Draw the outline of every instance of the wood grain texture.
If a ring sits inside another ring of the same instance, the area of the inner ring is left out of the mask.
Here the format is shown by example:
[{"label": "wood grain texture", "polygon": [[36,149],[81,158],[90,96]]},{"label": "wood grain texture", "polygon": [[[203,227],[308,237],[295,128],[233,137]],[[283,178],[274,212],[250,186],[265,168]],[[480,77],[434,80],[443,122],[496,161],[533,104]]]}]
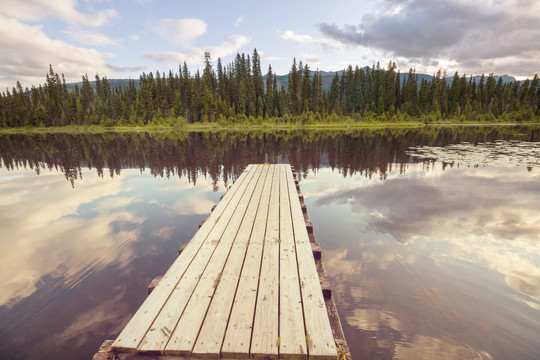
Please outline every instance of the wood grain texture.
[{"label": "wood grain texture", "polygon": [[[263,170],[260,178],[233,244],[228,258],[218,283],[199,335],[193,351],[194,356],[202,358],[219,358],[222,343],[239,281],[242,268],[245,262],[249,263],[250,257],[245,260],[247,250],[256,242],[258,237],[263,238],[265,229],[259,230],[267,215],[268,200],[268,183],[272,176],[273,169],[268,166],[258,166]],[[253,308],[245,303],[244,308]]]},{"label": "wood grain texture", "polygon": [[[280,177],[279,166],[275,166],[275,171],[270,194],[270,198],[262,258],[259,258],[260,264],[260,273],[257,271],[257,276],[258,283],[253,285],[254,289],[258,284],[258,292],[253,292],[250,295],[250,300],[256,300],[255,309],[255,317],[250,319],[241,325],[240,329],[247,333],[246,328],[251,325],[252,331],[250,353],[253,358],[266,357],[269,359],[278,359],[279,317],[279,211]],[[238,304],[239,310],[242,306]]]},{"label": "wood grain texture", "polygon": [[289,192],[291,213],[295,238],[295,242],[303,305],[305,320],[306,332],[308,343],[309,359],[315,359],[328,360],[336,358],[336,350],[330,322],[328,316],[311,246],[293,177],[291,171],[286,171]]},{"label": "wood grain texture", "polygon": [[295,243],[291,213],[290,208],[290,200],[287,182],[285,167],[280,167],[280,283],[280,288],[279,295],[280,299],[279,322],[279,344],[280,358],[307,359],[308,352],[307,351],[304,322],[297,262],[295,250]]},{"label": "wood grain texture", "polygon": [[113,345],[113,349],[122,353],[136,353],[140,356],[164,355],[168,357],[191,359],[261,358],[268,359],[336,359],[337,353],[313,252],[295,182],[289,165],[249,165],[207,219],[124,329]]},{"label": "wood grain texture", "polygon": [[214,211],[210,215],[207,221],[194,236],[184,250],[177,258],[163,277],[160,282],[143,303],[122,331],[113,344],[113,348],[117,351],[134,353],[153,322],[160,312],[167,301],[193,259],[198,252],[202,245],[207,239],[215,224],[227,210],[235,206],[254,174],[255,166],[250,164],[234,184],[238,185],[227,192]]},{"label": "wood grain texture", "polygon": [[[257,168],[253,177],[234,210],[230,213],[224,213],[224,217],[218,221],[215,227],[215,231],[210,234],[209,241],[204,244],[184,276],[186,281],[182,279],[171,296],[174,301],[169,301],[152,326],[156,330],[152,334],[161,342],[157,343],[154,338],[149,340],[155,342],[147,347],[144,339],[139,349],[143,351],[154,350],[159,344],[159,351],[169,355],[190,355],[194,340],[198,333],[208,302],[208,293],[214,290],[213,286],[221,271],[232,242],[237,232],[243,217],[246,212],[250,199],[261,175],[261,171]],[[175,319],[175,323],[168,334],[164,330],[169,324],[169,318]],[[167,308],[167,312],[163,311]]]}]

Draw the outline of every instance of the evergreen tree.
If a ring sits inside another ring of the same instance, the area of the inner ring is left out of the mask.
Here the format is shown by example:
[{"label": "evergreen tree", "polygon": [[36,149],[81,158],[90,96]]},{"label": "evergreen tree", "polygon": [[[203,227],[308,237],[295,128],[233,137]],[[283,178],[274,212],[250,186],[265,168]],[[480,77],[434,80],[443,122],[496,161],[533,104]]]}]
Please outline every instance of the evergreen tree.
[{"label": "evergreen tree", "polygon": [[[57,74],[50,65],[43,85],[24,89],[19,81],[10,89],[0,94],[0,127],[40,126],[61,126],[71,124],[161,124],[170,117],[184,117],[188,122],[212,121],[233,116],[241,120],[281,117],[284,122],[320,119],[327,114],[343,114],[357,118],[388,114],[407,114],[412,117],[427,115],[426,119],[515,119],[519,121],[529,121],[540,115],[540,80],[537,75],[522,82],[505,83],[490,73],[487,77],[482,75],[478,81],[455,72],[451,82],[447,83],[446,74],[441,68],[430,81],[424,79],[418,84],[418,77],[413,67],[403,78],[392,61],[385,70],[378,63],[366,68],[348,66],[344,71],[334,75],[328,90],[322,88],[322,75],[319,71],[311,72],[308,65],[294,59],[288,75],[288,87],[280,86],[277,76],[269,65],[265,81],[262,75],[260,57],[255,48],[252,55],[238,54],[231,63],[224,65],[218,57],[215,73],[210,52],[205,52],[203,73],[190,74],[185,62],[178,67],[178,74],[172,71],[141,74],[138,89],[133,79],[123,86],[111,86],[111,81],[96,74],[92,85],[87,74],[82,76],[82,85],[75,84],[70,92],[64,76]],[[339,117],[332,116],[332,121]]]}]

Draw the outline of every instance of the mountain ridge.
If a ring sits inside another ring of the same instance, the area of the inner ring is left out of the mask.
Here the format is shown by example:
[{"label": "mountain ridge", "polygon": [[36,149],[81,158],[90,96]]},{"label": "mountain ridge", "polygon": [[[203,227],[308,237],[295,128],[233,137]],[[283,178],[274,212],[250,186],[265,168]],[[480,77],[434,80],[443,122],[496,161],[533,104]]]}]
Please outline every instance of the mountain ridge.
[{"label": "mountain ridge", "polygon": [[[344,70],[334,71],[325,71],[319,70],[322,82],[322,90],[327,91],[330,89],[331,83],[336,73],[340,76],[343,74]],[[130,80],[133,80],[136,88],[138,89],[140,84],[140,79],[112,79],[106,78],[112,88],[128,86]],[[276,75],[277,79],[277,84],[279,88],[283,85],[287,90],[288,86],[288,74]],[[505,75],[495,75],[493,76],[496,82],[502,77],[503,83],[514,82],[518,80],[515,77],[504,74]],[[434,78],[434,76],[420,73],[416,73],[419,85],[423,79],[429,82]],[[65,84],[70,91],[74,89],[77,84],[79,88],[82,86],[82,82],[74,82]],[[402,85],[408,76],[408,73],[400,73],[400,82]],[[486,75],[474,75],[472,78],[477,84],[483,76],[487,79]],[[453,80],[453,76],[446,76],[445,80],[447,84],[451,84]],[[96,89],[95,85],[95,81],[90,81],[90,84],[94,90]],[[310,70],[310,77],[312,77],[315,72]],[[267,75],[263,75],[263,79],[267,79]],[[367,67],[361,68],[366,69]]]}]

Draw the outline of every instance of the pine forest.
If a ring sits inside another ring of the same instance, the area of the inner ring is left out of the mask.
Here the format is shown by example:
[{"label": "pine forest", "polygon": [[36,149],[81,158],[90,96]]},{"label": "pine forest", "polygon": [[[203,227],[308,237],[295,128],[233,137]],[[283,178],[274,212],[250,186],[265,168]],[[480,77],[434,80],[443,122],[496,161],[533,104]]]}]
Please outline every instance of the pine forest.
[{"label": "pine forest", "polygon": [[288,86],[281,85],[270,65],[264,77],[261,67],[260,57],[255,49],[252,55],[237,54],[233,62],[223,65],[219,57],[214,67],[210,53],[205,53],[204,68],[192,74],[185,63],[179,67],[177,72],[141,74],[138,86],[131,79],[127,86],[111,86],[108,79],[96,74],[94,87],[86,73],[82,78],[82,83],[69,90],[63,74],[59,76],[50,65],[44,85],[24,89],[19,82],[13,88],[0,94],[0,128],[29,127],[58,127],[70,125],[135,126],[181,126],[188,123],[219,123],[223,125],[238,123],[308,124],[350,122],[397,122],[418,121],[426,123],[449,122],[531,122],[540,119],[540,85],[538,76],[522,81],[506,82],[491,75],[481,77],[479,81],[456,72],[451,81],[447,81],[445,71],[439,70],[430,82],[424,78],[420,81],[413,68],[402,77],[392,61],[384,68],[378,64],[363,68],[348,66],[344,71],[335,74],[328,89],[323,89],[321,73],[310,69],[308,65],[294,60],[288,75]]}]

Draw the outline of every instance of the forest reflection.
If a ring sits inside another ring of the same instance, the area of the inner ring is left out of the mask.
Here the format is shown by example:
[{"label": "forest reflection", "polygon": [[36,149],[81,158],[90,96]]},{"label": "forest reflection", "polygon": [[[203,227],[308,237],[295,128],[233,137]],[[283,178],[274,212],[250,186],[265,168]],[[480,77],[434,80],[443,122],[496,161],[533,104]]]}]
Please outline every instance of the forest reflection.
[{"label": "forest reflection", "polygon": [[188,132],[138,132],[87,134],[37,134],[33,135],[7,134],[0,135],[0,166],[8,169],[31,168],[38,174],[45,169],[61,170],[73,186],[82,176],[81,168],[95,169],[102,178],[107,171],[112,178],[126,168],[138,168],[142,171],[148,169],[153,176],[166,177],[176,176],[188,178],[190,182],[195,183],[198,175],[209,176],[215,187],[219,180],[231,183],[249,163],[274,163],[287,162],[304,174],[310,169],[318,170],[321,166],[337,169],[345,176],[360,173],[368,177],[378,176],[383,180],[394,165],[400,173],[405,172],[409,162],[429,162],[429,159],[420,159],[406,153],[410,146],[441,146],[465,142],[473,144],[505,140],[538,141],[539,128],[511,126],[469,126],[465,127],[425,127],[420,129],[402,128],[339,130],[254,131]]}]

